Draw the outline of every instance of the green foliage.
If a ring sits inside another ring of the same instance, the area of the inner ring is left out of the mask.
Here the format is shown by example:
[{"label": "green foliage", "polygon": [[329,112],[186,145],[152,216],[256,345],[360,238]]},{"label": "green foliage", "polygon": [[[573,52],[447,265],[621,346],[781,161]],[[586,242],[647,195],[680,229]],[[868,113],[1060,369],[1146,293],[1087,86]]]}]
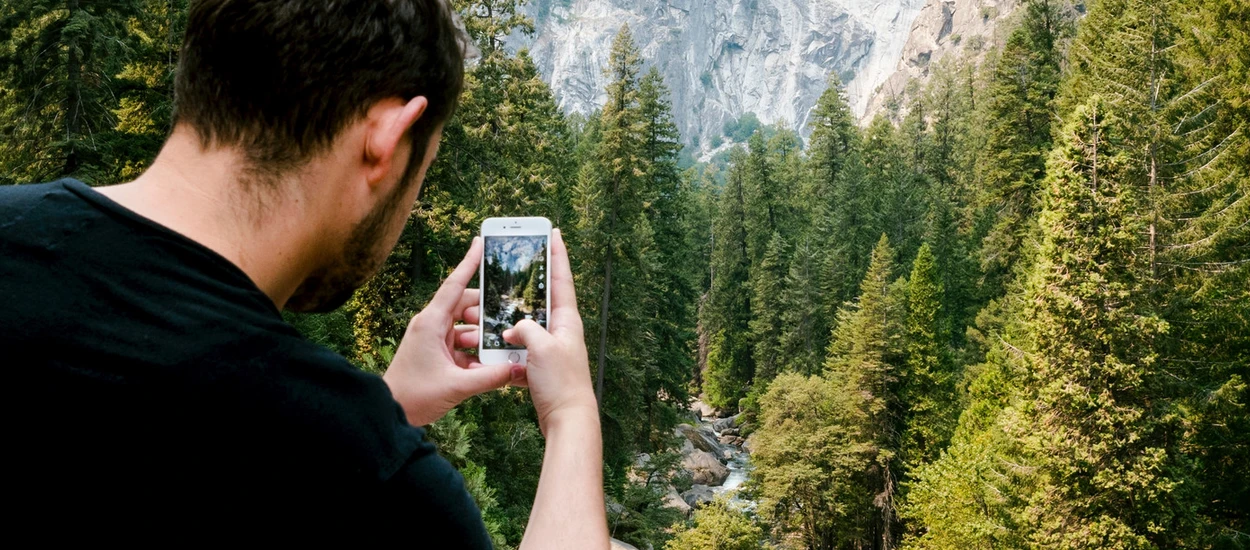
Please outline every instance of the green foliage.
[{"label": "green foliage", "polygon": [[[1020,548],[1025,547],[1242,548],[1250,531],[1250,383],[1250,86],[1250,11],[1239,0],[1099,0],[1075,6],[1063,0],[1023,1],[1002,43],[983,58],[939,60],[877,119],[859,129],[836,74],[810,113],[808,145],[784,123],[765,127],[752,112],[728,122],[708,144],[743,143],[700,165],[683,149],[660,71],[649,69],[624,27],[609,54],[607,103],[592,115],[563,115],[529,54],[504,48],[505,37],[535,28],[516,0],[452,0],[481,55],[467,70],[464,95],[395,252],[346,308],[326,315],[286,315],[303,334],[373,372],[384,371],[404,330],[488,216],[543,215],[565,229],[601,396],[613,534],[641,546],[675,548]],[[173,67],[185,22],[186,0],[34,0],[0,5],[0,185],[74,176],[98,185],[134,178],[148,165],[170,127]],[[520,544],[538,480],[544,443],[524,390],[511,389],[472,398],[430,429],[444,454],[460,468],[498,547]],[[759,499],[758,519],[723,500],[703,508],[686,524],[661,504],[670,485],[687,488],[671,436],[690,395],[701,390],[710,406],[742,411],[754,432],[753,472],[745,494]],[[541,19],[568,1],[541,0],[526,11]],[[994,44],[979,35],[962,39],[968,52]],[[540,292],[526,275],[522,292]]]},{"label": "green foliage", "polygon": [[732,504],[722,497],[699,509],[694,516],[693,525],[681,530],[663,547],[667,550],[754,550],[759,548],[763,539],[763,530],[750,517],[734,508]]},{"label": "green foliage", "polygon": [[151,159],[167,131],[172,100],[172,60],[179,43],[186,2],[147,0],[39,0],[8,3],[0,13],[0,184],[29,183],[71,176],[93,184],[116,183],[120,178],[137,176],[137,169]]},{"label": "green foliage", "polygon": [[477,426],[470,421],[465,421],[460,418],[457,410],[453,410],[429,427],[429,437],[438,444],[440,454],[449,460],[461,473],[464,478],[466,487],[481,511],[489,534],[495,547],[499,549],[512,548],[506,542],[501,530],[500,522],[496,517],[499,512],[497,508],[496,491],[487,485],[485,470],[468,458],[472,444],[472,439]]},{"label": "green foliage", "polygon": [[733,142],[740,143],[745,142],[760,129],[761,123],[755,113],[751,112],[745,112],[738,119],[727,121],[723,127],[723,134]]},{"label": "green foliage", "polygon": [[841,381],[814,375],[810,377],[786,372],[777,377],[761,399],[760,425],[753,448],[754,482],[759,487],[761,516],[771,527],[776,538],[793,532],[808,548],[831,549],[866,541],[870,536],[866,525],[872,513],[872,494],[862,489],[875,451],[863,432],[866,418],[854,395],[845,391]]},{"label": "green foliage", "polygon": [[661,548],[670,538],[670,527],[685,518],[679,510],[666,506],[664,501],[670,486],[690,488],[689,474],[680,469],[681,455],[674,452],[662,452],[649,455],[642,455],[631,471],[633,482],[626,486],[614,506],[610,505],[608,512],[609,530],[613,537],[641,547]]}]

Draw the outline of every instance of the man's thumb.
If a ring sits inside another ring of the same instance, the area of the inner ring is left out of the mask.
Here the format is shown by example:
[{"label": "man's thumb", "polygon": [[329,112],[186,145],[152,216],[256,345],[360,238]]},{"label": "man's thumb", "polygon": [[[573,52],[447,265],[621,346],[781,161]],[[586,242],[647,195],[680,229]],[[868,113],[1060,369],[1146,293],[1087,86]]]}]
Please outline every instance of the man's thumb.
[{"label": "man's thumb", "polygon": [[550,337],[549,333],[533,320],[525,319],[516,324],[513,328],[506,330],[503,335],[504,339],[509,343],[515,345],[519,345],[529,348],[535,347],[541,337]]}]

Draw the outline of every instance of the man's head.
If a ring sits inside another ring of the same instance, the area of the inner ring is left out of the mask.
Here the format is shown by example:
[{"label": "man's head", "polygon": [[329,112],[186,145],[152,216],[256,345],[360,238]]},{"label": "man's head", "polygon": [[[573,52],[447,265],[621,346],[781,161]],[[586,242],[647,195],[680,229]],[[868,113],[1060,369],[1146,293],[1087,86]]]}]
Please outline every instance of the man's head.
[{"label": "man's head", "polygon": [[324,258],[286,304],[290,310],[319,311],[337,307],[377,270],[396,242],[436,149],[443,124],[452,114],[462,86],[465,40],[444,0],[192,0],[175,86],[174,130],[191,129],[204,149],[229,148],[241,158],[238,186],[254,215],[264,217],[266,202],[291,199],[306,206],[333,205],[334,218],[326,218]]}]

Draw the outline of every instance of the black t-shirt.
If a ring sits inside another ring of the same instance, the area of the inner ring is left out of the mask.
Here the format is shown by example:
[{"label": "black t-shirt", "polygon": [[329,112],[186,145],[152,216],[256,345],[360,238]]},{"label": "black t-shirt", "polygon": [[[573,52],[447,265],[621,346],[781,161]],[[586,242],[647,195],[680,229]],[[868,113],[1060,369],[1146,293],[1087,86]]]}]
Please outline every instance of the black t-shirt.
[{"label": "black t-shirt", "polygon": [[279,529],[299,528],[303,534],[354,528],[364,521],[432,548],[487,548],[491,546],[478,510],[457,471],[437,453],[422,429],[410,426],[381,378],[355,369],[345,359],[303,338],[241,270],[208,248],[128,210],[75,180],[0,189],[0,343],[6,399],[13,407],[6,420],[4,502],[17,503],[28,517],[91,518],[125,531],[128,521],[210,525],[219,534],[241,524]]}]

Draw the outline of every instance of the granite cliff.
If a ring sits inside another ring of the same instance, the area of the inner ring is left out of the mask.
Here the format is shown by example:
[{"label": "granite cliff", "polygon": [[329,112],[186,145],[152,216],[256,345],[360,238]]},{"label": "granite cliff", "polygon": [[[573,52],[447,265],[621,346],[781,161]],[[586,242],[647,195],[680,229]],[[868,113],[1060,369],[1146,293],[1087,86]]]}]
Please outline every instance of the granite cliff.
[{"label": "granite cliff", "polygon": [[628,24],[645,60],[661,70],[671,91],[675,120],[686,141],[706,152],[720,141],[725,124],[753,112],[765,124],[783,121],[807,136],[804,128],[814,106],[833,73],[845,83],[853,113],[866,118],[903,94],[908,80],[926,75],[930,64],[951,53],[988,41],[995,25],[1013,7],[1016,0],[532,0],[522,10],[535,20],[535,34],[509,37],[510,48],[528,48],[544,77],[549,81],[560,105],[566,112],[590,113],[605,101],[606,78],[603,73],[612,40],[622,25]]}]

